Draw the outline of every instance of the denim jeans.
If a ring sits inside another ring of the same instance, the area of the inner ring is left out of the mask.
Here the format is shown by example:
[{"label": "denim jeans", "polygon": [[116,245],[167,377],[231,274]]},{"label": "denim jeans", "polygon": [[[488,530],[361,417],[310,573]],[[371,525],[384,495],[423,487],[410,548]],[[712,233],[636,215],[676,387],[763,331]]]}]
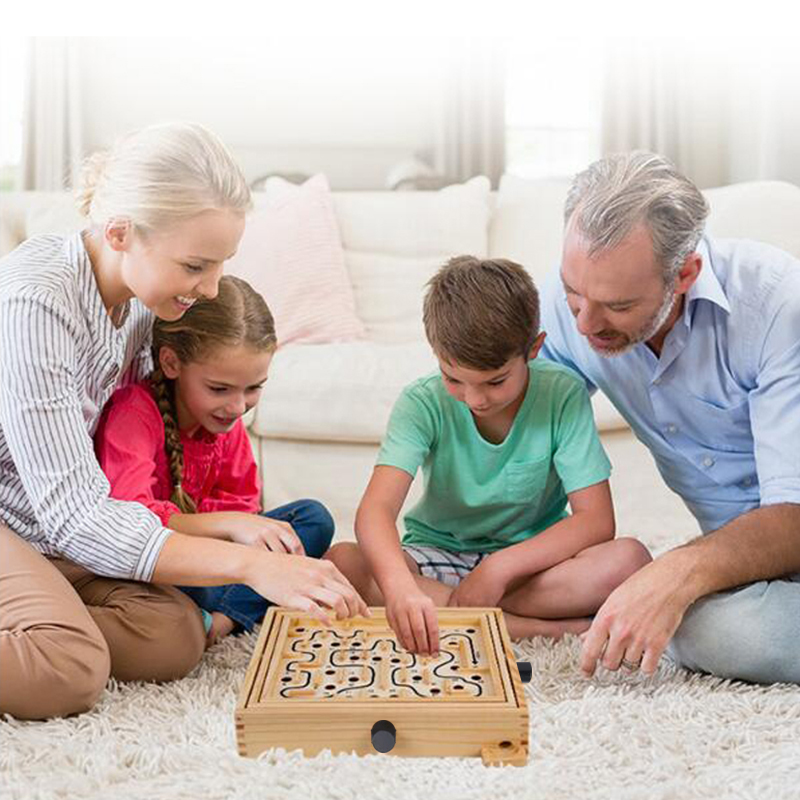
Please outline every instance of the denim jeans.
[{"label": "denim jeans", "polygon": [[[252,631],[255,625],[261,622],[268,607],[272,604],[248,586],[239,584],[206,587],[179,587],[203,609],[209,612],[219,612],[231,618],[236,624],[233,632]],[[263,512],[262,516],[290,523],[303,544],[307,557],[320,558],[329,548],[334,532],[334,521],[327,509],[319,501],[305,499],[296,501],[267,512]]]},{"label": "denim jeans", "polygon": [[672,659],[688,669],[710,673],[722,677],[760,683],[786,682],[800,683],[800,573],[777,580],[761,581],[701,598],[690,607],[666,651]]}]

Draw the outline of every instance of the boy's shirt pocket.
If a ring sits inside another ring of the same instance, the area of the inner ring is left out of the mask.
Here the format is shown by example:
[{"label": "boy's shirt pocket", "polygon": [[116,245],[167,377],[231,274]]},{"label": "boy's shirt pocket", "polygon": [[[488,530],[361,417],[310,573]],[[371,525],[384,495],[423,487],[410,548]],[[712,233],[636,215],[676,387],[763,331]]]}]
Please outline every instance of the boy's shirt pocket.
[{"label": "boy's shirt pocket", "polygon": [[538,507],[545,491],[552,467],[552,460],[550,454],[538,458],[522,461],[515,461],[506,465],[504,472],[504,490],[506,502],[534,507]]}]

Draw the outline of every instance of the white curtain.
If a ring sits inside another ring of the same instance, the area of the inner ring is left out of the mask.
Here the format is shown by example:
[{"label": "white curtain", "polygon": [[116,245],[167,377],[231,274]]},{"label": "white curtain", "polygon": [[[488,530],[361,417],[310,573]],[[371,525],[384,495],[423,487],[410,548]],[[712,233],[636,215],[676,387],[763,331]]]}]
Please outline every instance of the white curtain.
[{"label": "white curtain", "polygon": [[505,166],[504,65],[501,49],[489,39],[454,39],[449,45],[443,46],[447,60],[443,73],[441,106],[439,110],[436,150],[434,156],[434,167],[437,173],[450,179],[462,181],[477,175],[487,175],[496,187]]},{"label": "white curtain", "polygon": [[800,183],[800,73],[798,58],[771,51],[760,43],[718,42],[716,48],[692,39],[636,41],[617,40],[611,44],[606,62],[602,147],[604,153],[644,148],[665,155],[702,188],[755,179],[779,179]]},{"label": "white curtain", "polygon": [[26,80],[21,175],[23,189],[40,190],[59,190],[75,185],[82,156],[79,83],[75,42],[63,37],[37,37],[31,39]]}]

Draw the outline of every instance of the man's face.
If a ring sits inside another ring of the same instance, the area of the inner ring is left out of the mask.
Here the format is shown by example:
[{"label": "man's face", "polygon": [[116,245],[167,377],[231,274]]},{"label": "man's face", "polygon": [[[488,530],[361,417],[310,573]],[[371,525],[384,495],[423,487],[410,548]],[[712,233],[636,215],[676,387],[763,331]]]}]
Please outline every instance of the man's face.
[{"label": "man's face", "polygon": [[678,297],[674,287],[665,287],[662,268],[655,256],[650,233],[644,225],[637,226],[618,246],[590,257],[588,244],[579,231],[568,225],[564,243],[561,276],[569,307],[576,320],[577,327],[594,351],[603,356],[612,356],[626,352],[638,343],[648,341],[660,333],[665,334],[675,321],[673,313]]}]

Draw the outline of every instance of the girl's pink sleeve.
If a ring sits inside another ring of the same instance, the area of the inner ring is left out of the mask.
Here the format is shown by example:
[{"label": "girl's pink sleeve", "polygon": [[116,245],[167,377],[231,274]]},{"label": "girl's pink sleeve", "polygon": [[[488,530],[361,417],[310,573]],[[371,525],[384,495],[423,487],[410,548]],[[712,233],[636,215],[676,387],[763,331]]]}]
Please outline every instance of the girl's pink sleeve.
[{"label": "girl's pink sleeve", "polygon": [[226,438],[223,459],[217,480],[211,492],[198,505],[198,513],[212,512],[235,511],[250,513],[258,513],[261,509],[261,485],[257,467],[243,422],[239,420]]},{"label": "girl's pink sleeve", "polygon": [[160,518],[166,528],[172,515],[180,513],[178,507],[167,499],[156,498],[155,491],[157,486],[156,455],[164,446],[163,425],[156,406],[140,393],[146,390],[125,388],[112,397],[105,409],[95,436],[95,448],[98,460],[110,484],[110,496],[117,499],[138,502],[148,508]]}]

